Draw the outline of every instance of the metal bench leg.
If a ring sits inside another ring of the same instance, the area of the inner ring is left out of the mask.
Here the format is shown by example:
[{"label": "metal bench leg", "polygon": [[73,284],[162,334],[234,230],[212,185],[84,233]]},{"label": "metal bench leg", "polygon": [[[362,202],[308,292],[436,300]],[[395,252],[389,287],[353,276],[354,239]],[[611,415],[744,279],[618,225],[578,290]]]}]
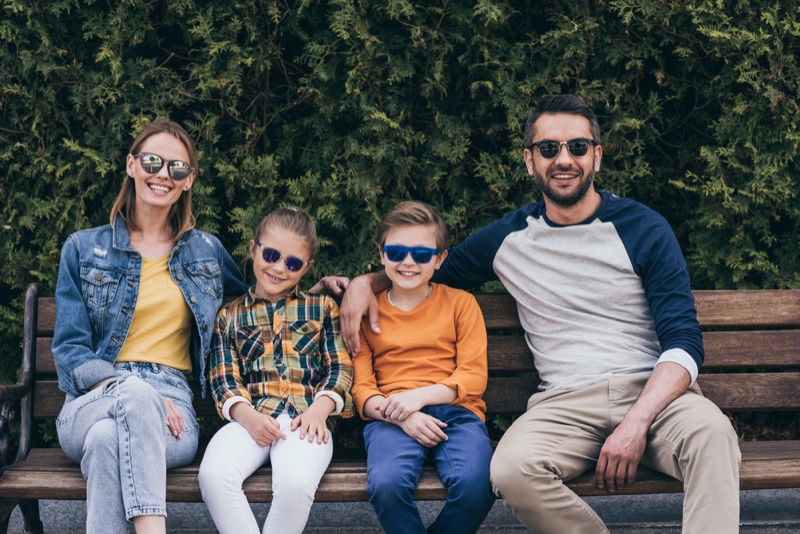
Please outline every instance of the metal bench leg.
[{"label": "metal bench leg", "polygon": [[17,505],[17,502],[13,501],[4,501],[0,503],[0,534],[7,534],[10,518],[11,515],[14,509]]},{"label": "metal bench leg", "polygon": [[24,519],[25,533],[44,534],[43,524],[40,519],[39,500],[35,499],[25,499],[20,501],[19,506]]}]

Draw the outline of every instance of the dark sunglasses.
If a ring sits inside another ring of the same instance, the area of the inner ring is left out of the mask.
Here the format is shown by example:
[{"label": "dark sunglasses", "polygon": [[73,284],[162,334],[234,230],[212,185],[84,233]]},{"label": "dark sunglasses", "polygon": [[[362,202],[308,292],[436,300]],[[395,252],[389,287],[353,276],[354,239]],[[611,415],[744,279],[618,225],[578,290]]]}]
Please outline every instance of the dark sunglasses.
[{"label": "dark sunglasses", "polygon": [[399,245],[384,245],[383,250],[388,260],[394,262],[402,262],[410,252],[413,261],[419,264],[426,264],[430,262],[433,256],[438,254],[439,250],[435,248],[421,247],[411,247]]},{"label": "dark sunglasses", "polygon": [[269,264],[274,264],[281,260],[282,258],[285,259],[285,266],[288,271],[293,272],[298,272],[308,264],[309,264],[311,260],[305,261],[299,258],[292,256],[284,256],[277,250],[273,248],[263,246],[256,238],[255,242],[262,250],[262,259]]},{"label": "dark sunglasses", "polygon": [[573,157],[583,157],[588,151],[590,146],[596,144],[593,140],[585,138],[579,138],[566,141],[543,140],[529,145],[528,149],[531,150],[535,147],[538,147],[541,156],[546,159],[552,159],[558,156],[561,150],[561,145],[566,145],[569,152]]},{"label": "dark sunglasses", "polygon": [[[180,181],[185,179],[195,170],[194,166],[186,162],[179,160],[166,161],[168,174],[173,180]],[[137,159],[140,159],[143,170],[149,174],[154,174],[159,172],[162,168],[165,162],[160,156],[150,153],[139,153],[132,156]]]}]

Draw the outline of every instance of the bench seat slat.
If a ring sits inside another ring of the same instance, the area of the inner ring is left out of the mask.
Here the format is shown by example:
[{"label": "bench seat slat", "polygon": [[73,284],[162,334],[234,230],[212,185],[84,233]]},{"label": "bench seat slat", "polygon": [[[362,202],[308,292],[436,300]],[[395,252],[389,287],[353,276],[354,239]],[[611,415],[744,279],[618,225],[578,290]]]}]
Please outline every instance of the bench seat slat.
[{"label": "bench seat slat", "polygon": [[[27,461],[7,469],[0,484],[0,498],[85,499],[85,483],[78,466],[70,462],[60,449],[33,449]],[[742,464],[740,475],[740,489],[800,487],[800,441],[741,442]],[[366,490],[366,471],[362,461],[334,460],[321,481],[314,500],[319,502],[366,501],[368,497]],[[198,461],[191,465],[169,470],[167,482],[167,499],[171,501],[200,502],[201,498],[197,481]],[[665,475],[640,467],[635,485],[616,492],[620,494],[681,492],[683,483]],[[250,502],[269,502],[271,498],[271,480],[269,467],[262,467],[244,483],[244,489]],[[444,500],[446,491],[432,467],[427,466],[416,493],[417,500]],[[607,491],[596,488],[594,474],[591,470],[566,485],[582,496],[607,495]]]}]

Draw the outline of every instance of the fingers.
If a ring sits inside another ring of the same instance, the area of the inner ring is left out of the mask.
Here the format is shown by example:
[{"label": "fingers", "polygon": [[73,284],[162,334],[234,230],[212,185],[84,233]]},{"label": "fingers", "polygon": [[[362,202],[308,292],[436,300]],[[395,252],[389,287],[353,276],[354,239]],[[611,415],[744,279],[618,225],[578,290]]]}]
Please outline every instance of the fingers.
[{"label": "fingers", "polygon": [[183,434],[183,419],[182,415],[172,400],[164,398],[167,411],[166,425],[169,432],[178,439],[182,438]]},{"label": "fingers", "polygon": [[347,288],[349,284],[349,278],[341,276],[332,276],[324,278],[325,284],[330,294],[335,295],[341,295]]},{"label": "fingers", "polygon": [[370,325],[370,329],[378,336],[381,332],[378,321],[378,316],[379,316],[377,300],[373,297],[369,302],[369,305],[367,310],[368,320]]}]

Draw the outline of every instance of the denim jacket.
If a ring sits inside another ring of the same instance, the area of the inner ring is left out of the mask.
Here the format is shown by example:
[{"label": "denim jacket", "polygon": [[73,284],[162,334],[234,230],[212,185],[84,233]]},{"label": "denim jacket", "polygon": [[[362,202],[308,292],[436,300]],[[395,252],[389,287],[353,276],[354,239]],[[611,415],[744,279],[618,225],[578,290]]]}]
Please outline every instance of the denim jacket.
[{"label": "denim jacket", "polygon": [[[67,240],[62,249],[56,289],[56,322],[52,347],[60,388],[72,396],[80,396],[99,381],[117,375],[113,365],[128,334],[137,300],[142,267],[142,256],[132,249],[126,223],[118,216],[112,228],[110,224],[73,233]],[[197,230],[190,230],[179,239],[172,252],[168,264],[169,272],[183,294],[194,318],[190,344],[190,355],[194,374],[205,396],[206,364],[216,315],[225,295],[240,295],[248,290],[240,270],[216,237]]]}]

